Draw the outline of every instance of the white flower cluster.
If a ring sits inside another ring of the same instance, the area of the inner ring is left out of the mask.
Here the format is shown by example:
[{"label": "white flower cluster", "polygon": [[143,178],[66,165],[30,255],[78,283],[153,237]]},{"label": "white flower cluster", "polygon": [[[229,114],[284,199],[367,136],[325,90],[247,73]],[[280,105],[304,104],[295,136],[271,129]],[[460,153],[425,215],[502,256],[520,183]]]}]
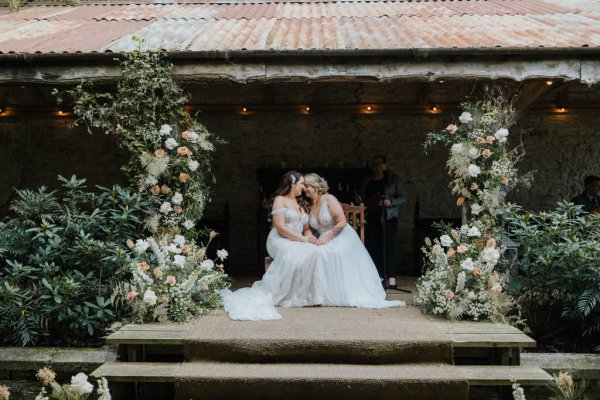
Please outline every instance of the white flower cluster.
[{"label": "white flower cluster", "polygon": [[[187,320],[192,316],[200,314],[206,306],[198,302],[198,299],[210,293],[215,294],[226,286],[226,276],[223,271],[223,265],[205,257],[206,249],[197,247],[194,243],[189,241],[182,234],[176,234],[172,236],[166,236],[158,242],[154,238],[140,239],[136,243],[131,242],[130,246],[136,256],[130,266],[132,273],[132,278],[127,289],[126,297],[133,310],[138,322],[169,319],[182,322]],[[229,254],[225,249],[217,250],[217,260],[225,260]],[[217,234],[213,233],[210,237],[214,238]]]},{"label": "white flower cluster", "polygon": [[[42,387],[39,393],[34,400],[50,400],[48,399],[58,400],[87,399],[94,390],[93,384],[88,381],[88,377],[85,373],[81,372],[71,377],[70,384],[61,385],[55,381],[56,375],[50,368],[42,368],[37,372],[36,376],[42,383]],[[109,389],[107,380],[102,377],[98,381],[98,387],[96,392],[98,396],[98,400],[111,400],[112,398]],[[46,387],[50,389],[50,393],[47,392]]]}]

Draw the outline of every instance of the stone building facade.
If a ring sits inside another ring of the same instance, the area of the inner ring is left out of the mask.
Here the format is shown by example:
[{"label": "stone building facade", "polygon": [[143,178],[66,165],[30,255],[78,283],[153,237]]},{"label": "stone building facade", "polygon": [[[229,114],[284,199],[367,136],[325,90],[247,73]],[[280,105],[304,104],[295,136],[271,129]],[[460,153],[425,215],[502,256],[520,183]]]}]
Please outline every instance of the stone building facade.
[{"label": "stone building facade", "polygon": [[[203,110],[200,119],[213,133],[228,141],[214,153],[214,170],[217,181],[205,215],[208,220],[223,220],[228,205],[229,273],[249,275],[259,273],[257,230],[261,196],[256,171],[265,167],[310,169],[327,167],[346,168],[365,167],[374,154],[388,155],[390,169],[399,174],[406,184],[409,201],[401,210],[397,246],[399,269],[402,273],[413,274],[420,247],[415,241],[415,206],[418,198],[420,218],[455,218],[461,215],[449,191],[445,167],[447,149],[437,148],[425,154],[422,146],[427,132],[444,127],[458,118],[460,101],[479,98],[483,86],[492,82],[461,80],[423,82],[406,80],[387,82],[239,83],[185,83],[186,90],[191,93],[193,106]],[[16,111],[9,116],[0,116],[0,215],[6,215],[13,188],[55,187],[57,175],[86,177],[91,186],[127,182],[119,168],[128,157],[113,137],[98,133],[89,136],[84,127],[68,128],[71,117],[58,115],[50,86],[33,85],[17,86],[0,86],[0,98],[13,105]],[[583,177],[588,174],[600,174],[600,88],[575,82],[555,84],[561,86],[536,99],[527,109],[511,132],[511,144],[517,144],[520,132],[524,132],[523,141],[526,154],[520,170],[536,170],[532,188],[511,195],[512,200],[534,210],[552,208],[556,202],[581,192]],[[372,105],[376,112],[368,113],[361,107]],[[248,113],[240,112],[241,107],[248,107]],[[520,85],[508,83],[514,89]]]}]

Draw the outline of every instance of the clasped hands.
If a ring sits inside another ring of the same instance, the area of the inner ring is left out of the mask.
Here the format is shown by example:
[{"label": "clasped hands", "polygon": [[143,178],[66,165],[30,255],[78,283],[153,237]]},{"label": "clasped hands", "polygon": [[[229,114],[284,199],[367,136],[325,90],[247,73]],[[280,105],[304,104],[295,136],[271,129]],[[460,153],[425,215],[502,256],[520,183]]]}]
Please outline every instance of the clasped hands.
[{"label": "clasped hands", "polygon": [[330,235],[323,236],[317,239],[316,237],[311,235],[312,236],[303,236],[303,241],[309,243],[316,245],[323,245],[329,242],[332,239],[328,236]]}]

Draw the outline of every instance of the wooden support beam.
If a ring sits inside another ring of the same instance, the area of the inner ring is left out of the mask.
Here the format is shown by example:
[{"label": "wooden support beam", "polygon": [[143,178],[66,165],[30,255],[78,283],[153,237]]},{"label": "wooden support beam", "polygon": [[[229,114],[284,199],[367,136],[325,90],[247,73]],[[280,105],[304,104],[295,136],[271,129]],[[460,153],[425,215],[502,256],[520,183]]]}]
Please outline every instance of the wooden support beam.
[{"label": "wooden support beam", "polygon": [[512,119],[512,122],[517,122],[532,105],[543,96],[556,91],[564,87],[565,83],[564,81],[550,81],[553,83],[549,85],[547,80],[541,80],[524,83],[520,91],[520,94],[514,105],[515,112]]}]

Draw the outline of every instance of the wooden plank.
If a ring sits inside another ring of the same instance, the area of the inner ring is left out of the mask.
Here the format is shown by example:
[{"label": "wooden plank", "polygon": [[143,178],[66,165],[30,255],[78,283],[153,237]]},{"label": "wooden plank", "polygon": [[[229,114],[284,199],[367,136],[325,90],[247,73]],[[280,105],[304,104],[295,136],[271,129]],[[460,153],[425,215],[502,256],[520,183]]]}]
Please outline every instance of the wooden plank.
[{"label": "wooden plank", "polygon": [[458,334],[450,334],[454,347],[536,347],[536,342],[524,334],[483,334],[462,333]]},{"label": "wooden plank", "polygon": [[93,372],[91,376],[99,377],[101,376],[106,378],[110,381],[135,382],[174,382],[181,364],[179,363],[159,363],[137,362],[133,363],[117,362],[109,362],[104,364]]},{"label": "wooden plank", "polygon": [[477,324],[469,324],[460,323],[456,324],[449,324],[443,327],[446,333],[453,334],[457,333],[458,334],[462,333],[469,334],[489,333],[504,334],[523,334],[523,332],[516,328],[510,325],[494,324],[481,323]]},{"label": "wooden plank", "polygon": [[461,375],[468,381],[471,386],[507,386],[512,384],[512,378],[516,379],[521,385],[540,385],[552,379],[550,375],[540,368],[527,366],[456,366]]}]

